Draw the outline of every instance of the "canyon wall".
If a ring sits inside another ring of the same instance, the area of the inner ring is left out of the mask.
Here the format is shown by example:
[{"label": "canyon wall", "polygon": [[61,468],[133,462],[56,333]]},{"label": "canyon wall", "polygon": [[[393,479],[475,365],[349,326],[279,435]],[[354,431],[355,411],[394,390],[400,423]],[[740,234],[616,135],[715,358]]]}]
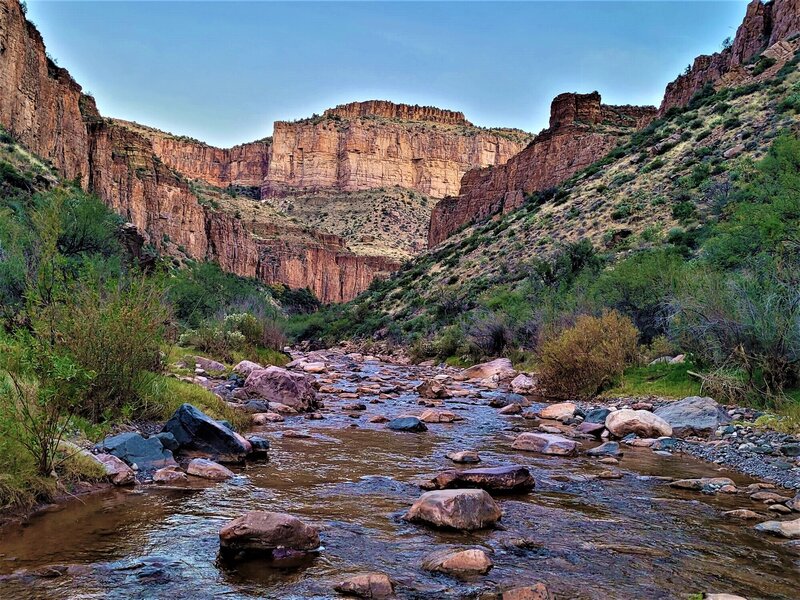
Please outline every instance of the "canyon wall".
[{"label": "canyon wall", "polygon": [[38,156],[51,161],[68,179],[78,178],[85,186],[87,181],[89,141],[81,110],[83,106],[96,113],[93,101],[81,93],[81,88],[64,69],[58,67],[47,56],[42,38],[35,26],[28,22],[17,0],[0,0],[0,123],[17,139]]},{"label": "canyon wall", "polygon": [[189,178],[202,180],[216,187],[224,188],[233,185],[252,187],[260,187],[267,175],[270,150],[270,139],[238,145],[231,148],[218,148],[190,138],[174,135],[132,122],[116,119],[114,123],[138,133],[151,141],[154,153],[169,167]]},{"label": "canyon wall", "polygon": [[655,117],[656,107],[612,106],[602,105],[599,92],[588,94],[567,93],[556,96],[551,105],[550,127],[537,136],[530,145],[503,165],[469,171],[462,178],[459,195],[443,199],[434,207],[429,230],[429,247],[434,247],[463,226],[501,212],[507,212],[521,206],[525,195],[555,186],[605,155],[633,131],[649,123]]},{"label": "canyon wall", "polygon": [[711,55],[702,55],[697,57],[688,71],[667,85],[664,97],[659,111],[661,115],[671,108],[687,105],[695,94],[709,84],[724,87],[738,83],[747,78],[746,63],[767,48],[800,33],[800,0],[774,0],[766,4],[759,0],[753,0],[748,6],[744,20],[738,29],[730,47]]},{"label": "canyon wall", "polygon": [[353,191],[394,186],[411,189],[435,198],[458,193],[460,180],[464,173],[474,167],[502,164],[523,148],[532,138],[528,134],[510,130],[487,130],[472,126],[460,113],[424,107],[416,107],[381,101],[348,104],[329,110],[321,117],[294,122],[275,122],[267,177],[262,188],[262,198],[327,189]]}]

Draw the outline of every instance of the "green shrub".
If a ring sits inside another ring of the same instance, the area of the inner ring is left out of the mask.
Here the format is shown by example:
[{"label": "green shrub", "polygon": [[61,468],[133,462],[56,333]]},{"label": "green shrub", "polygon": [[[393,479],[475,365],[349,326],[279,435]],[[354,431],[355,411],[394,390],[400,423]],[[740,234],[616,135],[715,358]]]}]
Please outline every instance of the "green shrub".
[{"label": "green shrub", "polygon": [[594,395],[622,374],[626,366],[636,361],[638,332],[630,320],[615,311],[610,311],[598,317],[584,315],[577,318],[574,325],[563,330],[555,336],[544,341],[539,350],[539,382],[548,395],[556,397],[586,397]]}]

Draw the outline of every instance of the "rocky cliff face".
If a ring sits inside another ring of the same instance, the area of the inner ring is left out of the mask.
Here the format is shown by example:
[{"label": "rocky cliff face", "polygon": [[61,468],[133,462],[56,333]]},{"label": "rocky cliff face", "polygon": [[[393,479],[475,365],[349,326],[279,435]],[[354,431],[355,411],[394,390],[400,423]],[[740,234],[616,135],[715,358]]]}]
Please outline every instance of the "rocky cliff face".
[{"label": "rocky cliff face", "polygon": [[764,50],[799,33],[800,33],[800,0],[774,0],[766,4],[760,0],[752,0],[747,9],[746,15],[738,30],[731,46],[713,55],[702,55],[697,57],[689,70],[667,85],[659,113],[663,114],[672,107],[686,106],[695,94],[708,84],[724,86],[734,84],[746,79],[748,75],[746,64]]},{"label": "rocky cliff face", "polygon": [[461,227],[499,212],[507,212],[520,206],[527,194],[552,187],[599,159],[620,143],[624,137],[654,118],[656,107],[610,106],[601,104],[600,94],[595,92],[590,94],[561,94],[554,99],[551,106],[550,127],[544,131],[526,148],[503,165],[467,172],[462,179],[459,195],[441,200],[433,210],[429,232],[429,248],[437,245]]},{"label": "rocky cliff face", "polygon": [[85,185],[88,172],[88,138],[81,111],[83,103],[90,111],[95,108],[92,100],[82,95],[81,88],[64,69],[60,68],[47,58],[42,37],[33,25],[27,21],[17,0],[0,0],[0,122],[17,139],[37,155],[50,160],[68,179],[79,178]]},{"label": "rocky cliff face", "polygon": [[152,144],[153,152],[169,167],[191,179],[203,180],[214,186],[223,188],[233,185],[252,187],[261,187],[268,170],[271,139],[244,144],[225,149],[217,148],[191,138],[176,136],[129,121],[115,120],[118,125],[136,132],[150,140]]},{"label": "rocky cliff face", "polygon": [[320,190],[354,191],[394,186],[411,189],[435,198],[458,192],[460,179],[467,170],[479,166],[500,165],[521,150],[531,138],[522,132],[502,130],[486,130],[472,126],[460,113],[424,107],[416,107],[380,101],[347,104],[328,111],[322,117],[295,122],[276,122],[274,128],[271,155],[267,177],[262,190],[262,198]]}]

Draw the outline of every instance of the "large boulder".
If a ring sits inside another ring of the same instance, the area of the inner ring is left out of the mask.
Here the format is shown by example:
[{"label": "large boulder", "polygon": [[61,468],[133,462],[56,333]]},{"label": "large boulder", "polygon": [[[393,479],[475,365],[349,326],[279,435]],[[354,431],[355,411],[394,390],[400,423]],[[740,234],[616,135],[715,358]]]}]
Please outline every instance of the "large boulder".
[{"label": "large boulder", "polygon": [[524,395],[534,393],[536,386],[536,382],[533,378],[523,373],[519,373],[510,383],[511,390],[515,393]]},{"label": "large boulder", "polygon": [[287,550],[301,552],[315,551],[320,545],[319,533],[317,529],[288,514],[268,511],[252,511],[226,524],[219,532],[221,553],[228,555],[244,552],[252,552],[272,554],[275,550]]},{"label": "large boulder", "polygon": [[251,444],[240,435],[219,422],[209,417],[195,407],[189,404],[182,404],[163,427],[163,432],[171,433],[182,450],[188,450],[200,452],[207,454],[222,462],[241,462],[252,450]]},{"label": "large boulder", "polygon": [[164,448],[160,440],[156,437],[144,438],[141,434],[134,432],[127,432],[106,438],[96,446],[98,450],[112,455],[120,459],[130,466],[135,466],[138,470],[143,472],[154,471],[166,466],[176,465],[172,452]]},{"label": "large boulder", "polygon": [[543,454],[569,456],[577,454],[580,444],[577,442],[556,434],[527,432],[519,435],[514,441],[512,445],[513,449],[540,453]]},{"label": "large boulder", "polygon": [[513,376],[515,372],[512,364],[510,360],[506,358],[499,358],[494,360],[472,366],[462,371],[462,376],[468,379],[485,379],[496,375],[500,377],[509,377]]},{"label": "large boulder", "polygon": [[726,410],[710,397],[693,396],[662,406],[653,413],[665,420],[672,428],[674,435],[681,437],[691,435],[706,436],[714,433],[719,426],[731,422],[731,417],[727,414]]},{"label": "large boulder", "polygon": [[562,402],[546,406],[539,412],[539,416],[543,419],[558,420],[562,421],[573,417],[577,408],[576,404],[571,402]]},{"label": "large boulder", "polygon": [[422,495],[412,506],[404,518],[414,522],[422,522],[439,527],[463,530],[475,530],[491,527],[502,517],[502,510],[486,491],[479,489],[448,489],[428,492]]},{"label": "large boulder", "polygon": [[279,367],[272,366],[265,369],[255,370],[250,373],[245,381],[244,388],[248,395],[257,397],[288,406],[298,411],[311,411],[317,406],[317,395],[313,385],[313,379],[309,376],[299,373],[295,373]]},{"label": "large boulder", "polygon": [[525,491],[531,489],[535,486],[535,481],[527,467],[516,465],[510,465],[501,467],[472,469],[468,470],[448,470],[437,475],[431,483],[435,489],[462,488],[479,488],[494,492],[504,492]]},{"label": "large boulder", "polygon": [[428,571],[444,573],[450,575],[463,576],[487,574],[494,564],[484,550],[480,549],[455,550],[444,549],[433,552],[422,559],[422,568]]},{"label": "large boulder", "polygon": [[345,595],[375,599],[392,597],[394,593],[394,583],[389,576],[383,573],[375,572],[368,572],[354,575],[334,585],[334,590]]},{"label": "large boulder", "polygon": [[766,521],[755,526],[755,529],[759,531],[791,539],[800,539],[800,518],[789,521]]},{"label": "large boulder", "polygon": [[621,438],[632,433],[644,438],[656,438],[664,436],[668,437],[672,436],[672,428],[664,419],[651,412],[643,410],[622,409],[608,414],[605,423],[606,427],[612,435]]},{"label": "large boulder", "polygon": [[256,363],[247,360],[243,360],[233,367],[233,371],[238,374],[245,378],[249,376],[253,371],[260,370],[264,369],[264,367]]}]

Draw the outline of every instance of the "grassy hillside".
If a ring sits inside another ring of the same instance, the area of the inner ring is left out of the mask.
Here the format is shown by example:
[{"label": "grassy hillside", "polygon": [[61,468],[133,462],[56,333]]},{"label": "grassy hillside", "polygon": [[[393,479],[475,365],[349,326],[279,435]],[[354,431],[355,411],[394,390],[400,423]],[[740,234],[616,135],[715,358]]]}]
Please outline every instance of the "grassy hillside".
[{"label": "grassy hillside", "polygon": [[[800,148],[797,138],[800,104],[800,77],[797,58],[758,76],[739,88],[700,91],[687,108],[671,112],[635,134],[625,143],[557,188],[530,195],[521,209],[466,229],[346,305],[294,321],[293,333],[301,338],[321,338],[329,343],[351,336],[411,344],[416,357],[474,360],[503,353],[530,364],[540,363],[542,346],[574,325],[578,314],[599,315],[613,309],[633,320],[645,356],[689,351],[704,371],[718,378],[731,377],[766,394],[795,384],[799,349],[791,331],[797,260],[796,226],[800,217],[797,178]],[[776,321],[770,311],[781,314],[787,329],[767,331],[766,323]],[[761,302],[765,294],[775,299],[771,305]]]}]

